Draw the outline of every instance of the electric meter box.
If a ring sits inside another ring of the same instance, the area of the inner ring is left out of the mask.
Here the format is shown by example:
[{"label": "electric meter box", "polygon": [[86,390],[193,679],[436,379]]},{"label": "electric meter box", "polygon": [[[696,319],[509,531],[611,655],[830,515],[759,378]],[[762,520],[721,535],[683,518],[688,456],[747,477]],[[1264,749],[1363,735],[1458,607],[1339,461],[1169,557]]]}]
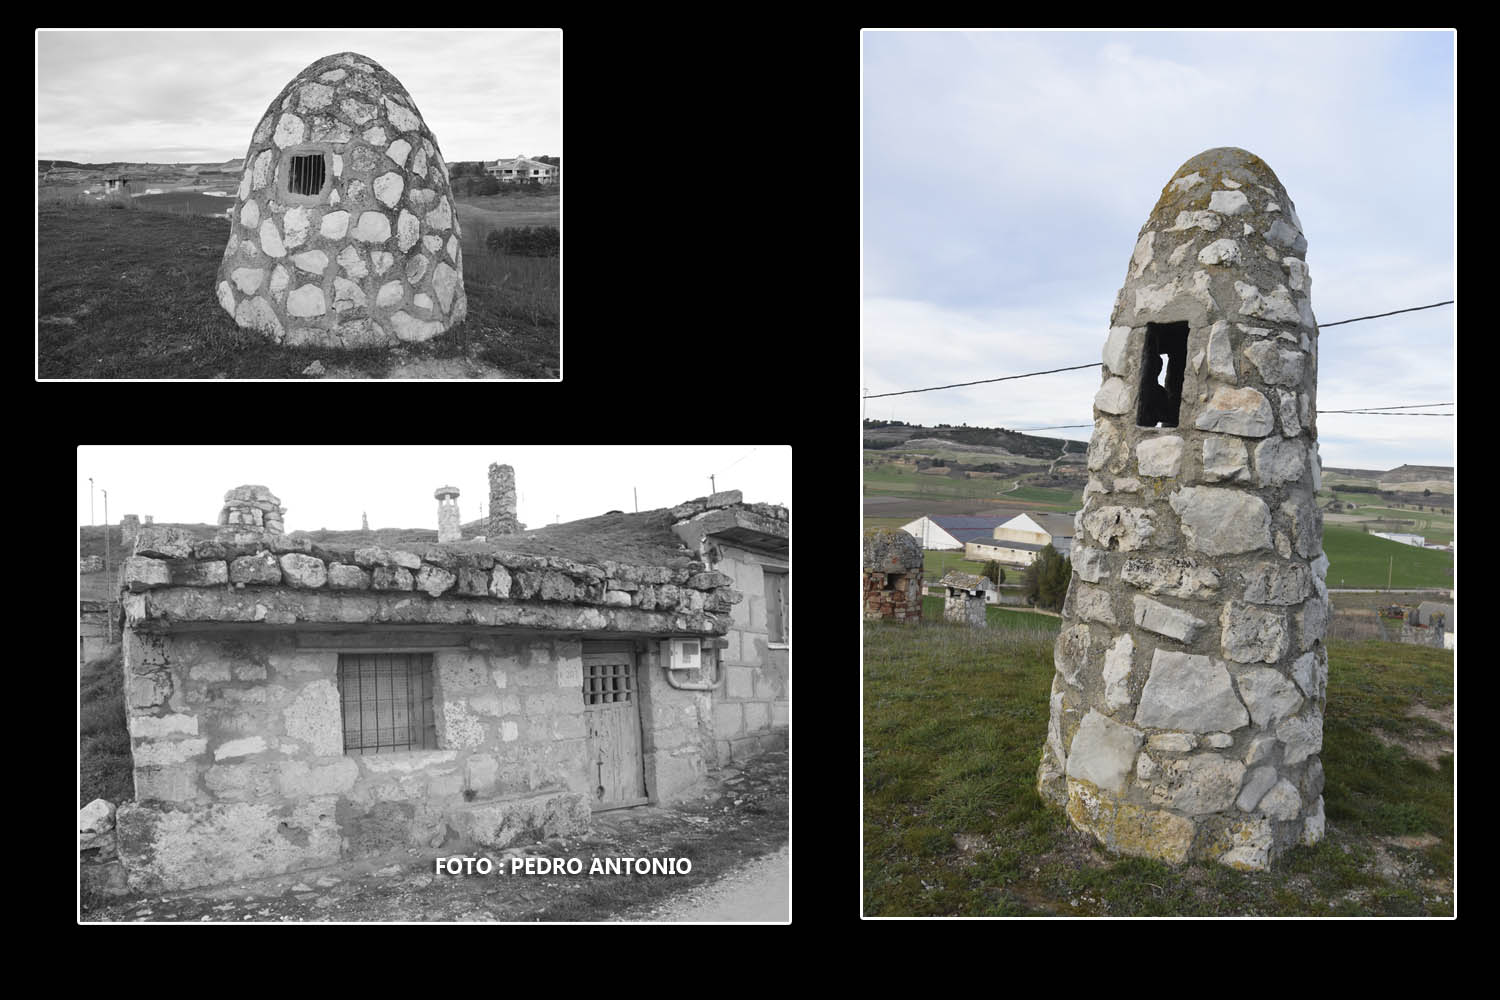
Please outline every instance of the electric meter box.
[{"label": "electric meter box", "polygon": [[701,639],[678,639],[663,640],[661,644],[661,662],[666,668],[675,670],[698,669],[702,664]]}]

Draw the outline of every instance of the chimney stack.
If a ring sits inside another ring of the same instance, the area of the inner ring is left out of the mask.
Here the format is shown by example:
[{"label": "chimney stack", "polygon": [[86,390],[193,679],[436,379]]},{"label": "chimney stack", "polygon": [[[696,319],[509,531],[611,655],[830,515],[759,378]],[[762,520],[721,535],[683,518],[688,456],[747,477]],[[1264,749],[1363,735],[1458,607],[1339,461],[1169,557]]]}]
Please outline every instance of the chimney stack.
[{"label": "chimney stack", "polygon": [[438,540],[440,544],[461,541],[460,517],[456,501],[460,490],[446,485],[435,491],[434,495],[439,501],[439,535]]},{"label": "chimney stack", "polygon": [[490,508],[488,537],[492,538],[518,533],[525,528],[517,521],[514,476],[513,468],[508,465],[491,464],[489,468],[490,488]]}]

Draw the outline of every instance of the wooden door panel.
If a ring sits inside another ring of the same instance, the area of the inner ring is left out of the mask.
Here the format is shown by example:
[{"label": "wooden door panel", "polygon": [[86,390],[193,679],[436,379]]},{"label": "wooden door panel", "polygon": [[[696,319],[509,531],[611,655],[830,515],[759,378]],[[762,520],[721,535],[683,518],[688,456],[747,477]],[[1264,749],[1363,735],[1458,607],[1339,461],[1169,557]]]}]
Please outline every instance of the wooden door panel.
[{"label": "wooden door panel", "polygon": [[634,655],[628,648],[592,651],[586,646],[584,656],[583,698],[585,703],[594,809],[604,809],[639,804],[646,801],[641,748],[642,744],[636,685]]}]

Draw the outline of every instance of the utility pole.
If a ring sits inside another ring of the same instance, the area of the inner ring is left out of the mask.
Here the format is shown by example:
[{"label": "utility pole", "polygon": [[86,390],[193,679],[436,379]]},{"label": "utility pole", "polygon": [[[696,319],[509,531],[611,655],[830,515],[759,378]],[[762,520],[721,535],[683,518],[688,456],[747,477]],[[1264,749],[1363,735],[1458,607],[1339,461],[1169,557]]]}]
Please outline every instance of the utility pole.
[{"label": "utility pole", "polygon": [[1390,556],[1388,562],[1388,583],[1387,590],[1389,593],[1391,586],[1391,580],[1393,565],[1393,556]]},{"label": "utility pole", "polygon": [[[105,532],[106,548],[105,569],[107,582],[109,580],[110,558],[110,528],[108,516],[107,497],[107,490],[102,490],[104,501],[106,516]],[[107,643],[113,644],[113,630],[114,618],[112,607],[118,595],[111,595],[106,606],[111,609],[107,614]]]},{"label": "utility pole", "polygon": [[635,486],[633,489],[634,510],[638,513],[638,490]]},{"label": "utility pole", "polygon": [[95,525],[93,500],[94,484],[92,477],[89,478],[90,486],[91,520],[91,526]]},{"label": "utility pole", "polygon": [[715,478],[712,474],[710,477],[711,481],[711,493],[716,492]]}]

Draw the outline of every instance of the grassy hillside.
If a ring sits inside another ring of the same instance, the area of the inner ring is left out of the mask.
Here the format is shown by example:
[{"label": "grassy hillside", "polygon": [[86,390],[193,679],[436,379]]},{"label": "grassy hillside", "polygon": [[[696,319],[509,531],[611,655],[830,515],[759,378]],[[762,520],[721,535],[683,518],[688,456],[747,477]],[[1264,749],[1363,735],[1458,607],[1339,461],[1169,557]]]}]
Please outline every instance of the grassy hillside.
[{"label": "grassy hillside", "polygon": [[[384,348],[352,351],[282,347],[253,332],[240,329],[220,307],[215,296],[215,277],[229,234],[228,220],[154,212],[43,205],[39,210],[39,373],[41,378],[297,378],[312,361],[351,367],[362,377],[386,377],[392,353]],[[495,257],[478,248],[465,233],[464,280],[469,303],[467,321],[426,343],[401,347],[402,356],[422,360],[472,357],[519,378],[551,378],[560,368],[557,261],[544,265],[530,258]]]},{"label": "grassy hillside", "polygon": [[1452,554],[1437,550],[1427,550],[1366,534],[1360,528],[1344,525],[1324,524],[1324,549],[1331,562],[1325,579],[1330,587],[1386,587],[1388,562],[1393,560],[1390,583],[1391,587],[1449,587],[1454,585]]},{"label": "grassy hillside", "polygon": [[864,911],[867,915],[1142,915],[1224,916],[1229,915],[1450,915],[1453,907],[1452,653],[1397,644],[1329,642],[1330,672],[1324,736],[1326,839],[1314,848],[1296,847],[1272,873],[1246,873],[1205,861],[1174,868],[1159,862],[1112,856],[1070,826],[1060,811],[1045,807],[1034,786],[1047,726],[1053,639],[1034,617],[1008,611],[1023,627],[978,630],[931,620],[920,625],[865,624],[863,709]]},{"label": "grassy hillside", "polygon": [[132,768],[123,692],[123,669],[120,648],[117,644],[103,656],[83,666],[80,677],[80,807],[98,797],[117,803],[134,796]]}]

